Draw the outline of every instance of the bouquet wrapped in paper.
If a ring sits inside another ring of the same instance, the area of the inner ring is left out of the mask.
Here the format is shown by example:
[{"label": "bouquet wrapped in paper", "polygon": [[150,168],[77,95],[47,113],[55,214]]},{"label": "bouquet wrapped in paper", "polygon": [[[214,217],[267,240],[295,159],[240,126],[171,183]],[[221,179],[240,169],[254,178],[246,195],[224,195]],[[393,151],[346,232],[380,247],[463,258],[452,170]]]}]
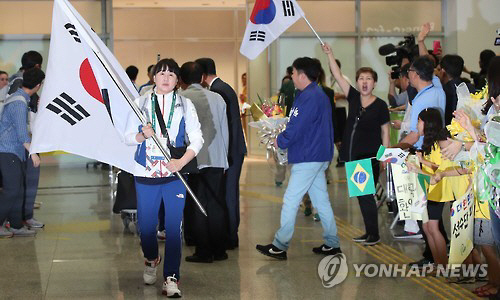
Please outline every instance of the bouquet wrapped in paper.
[{"label": "bouquet wrapped in paper", "polygon": [[258,129],[258,134],[260,139],[260,143],[266,147],[266,157],[269,164],[272,170],[276,171],[277,164],[282,165],[282,166],[287,164],[287,150],[280,149],[274,145],[275,140],[279,134],[285,130],[288,119],[287,117],[266,117],[254,122],[250,122],[249,125],[250,126]]},{"label": "bouquet wrapped in paper", "polygon": [[[481,111],[484,104],[487,99],[488,95],[488,90],[486,86],[482,91],[475,93],[471,94],[468,89],[467,85],[464,83],[462,83],[456,87],[458,101],[456,110],[463,110],[469,117],[473,126],[476,128],[479,128],[481,124],[482,115]],[[452,136],[456,139],[467,142],[471,142],[473,140],[466,130],[460,126],[460,125],[454,118],[450,125],[446,126]]]},{"label": "bouquet wrapped in paper", "polygon": [[269,99],[262,99],[258,94],[258,101],[254,102],[251,106],[250,110],[254,121],[258,121],[262,119],[274,117],[279,117],[283,118],[285,113],[286,109],[284,105],[284,101],[282,97],[274,96]]}]

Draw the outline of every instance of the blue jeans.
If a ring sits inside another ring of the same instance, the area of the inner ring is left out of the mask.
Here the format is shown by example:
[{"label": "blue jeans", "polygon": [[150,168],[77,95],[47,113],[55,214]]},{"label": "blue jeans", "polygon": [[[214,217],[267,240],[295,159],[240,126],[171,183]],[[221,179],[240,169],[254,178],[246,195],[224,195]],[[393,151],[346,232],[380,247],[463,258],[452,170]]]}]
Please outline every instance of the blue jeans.
[{"label": "blue jeans", "polygon": [[272,244],[282,250],[287,250],[293,235],[296,216],[301,201],[304,195],[308,193],[311,199],[313,205],[318,211],[323,229],[323,237],[325,245],[336,248],[340,246],[336,224],[328,193],[325,172],[329,162],[307,162],[292,165],[288,185],[284,195],[284,201],[281,212],[281,227],[276,233]]},{"label": "blue jeans", "polygon": [[175,179],[169,183],[148,185],[136,182],[138,223],[140,231],[141,246],[145,258],[150,261],[155,260],[158,256],[158,245],[157,236],[158,214],[162,198],[165,208],[165,228],[166,234],[164,259],[164,278],[172,276],[180,280],[180,266],[182,242],[181,239],[182,232],[181,227],[186,194],[186,190],[180,179]]}]

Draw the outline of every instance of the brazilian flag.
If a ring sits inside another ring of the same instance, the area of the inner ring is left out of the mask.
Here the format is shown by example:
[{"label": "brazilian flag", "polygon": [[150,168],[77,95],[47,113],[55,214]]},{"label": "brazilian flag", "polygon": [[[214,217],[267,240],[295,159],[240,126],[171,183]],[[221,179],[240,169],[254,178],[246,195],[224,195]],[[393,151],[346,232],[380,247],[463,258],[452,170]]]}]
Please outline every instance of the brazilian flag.
[{"label": "brazilian flag", "polygon": [[346,172],[346,177],[348,185],[349,197],[353,197],[371,194],[375,194],[375,186],[373,173],[371,161],[371,157],[367,159],[359,160],[347,162],[345,166]]}]

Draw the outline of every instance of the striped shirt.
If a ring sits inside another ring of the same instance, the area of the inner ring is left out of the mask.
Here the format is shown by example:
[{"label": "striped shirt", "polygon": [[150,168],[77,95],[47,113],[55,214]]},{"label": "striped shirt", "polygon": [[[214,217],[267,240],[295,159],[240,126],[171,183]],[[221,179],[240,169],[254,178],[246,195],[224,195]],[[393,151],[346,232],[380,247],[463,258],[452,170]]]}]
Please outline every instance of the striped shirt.
[{"label": "striped shirt", "polygon": [[[21,161],[26,161],[26,152],[23,144],[31,141],[28,131],[27,125],[28,109],[28,105],[30,97],[24,90],[19,89],[6,99],[3,111],[0,117],[0,152],[5,153],[11,153],[17,155]],[[15,99],[24,99],[24,101],[18,101]]]}]

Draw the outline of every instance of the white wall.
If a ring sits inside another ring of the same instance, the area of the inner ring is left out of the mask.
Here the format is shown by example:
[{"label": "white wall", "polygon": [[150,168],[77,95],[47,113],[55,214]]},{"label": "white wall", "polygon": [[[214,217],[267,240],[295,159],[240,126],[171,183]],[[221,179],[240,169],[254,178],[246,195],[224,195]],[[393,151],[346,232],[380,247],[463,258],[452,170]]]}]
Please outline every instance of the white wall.
[{"label": "white wall", "polygon": [[457,44],[458,54],[464,58],[465,64],[468,68],[475,71],[479,71],[479,53],[485,49],[490,49],[500,55],[500,47],[493,45],[496,34],[496,29],[500,28],[500,0],[456,0],[457,21],[456,26]]}]

